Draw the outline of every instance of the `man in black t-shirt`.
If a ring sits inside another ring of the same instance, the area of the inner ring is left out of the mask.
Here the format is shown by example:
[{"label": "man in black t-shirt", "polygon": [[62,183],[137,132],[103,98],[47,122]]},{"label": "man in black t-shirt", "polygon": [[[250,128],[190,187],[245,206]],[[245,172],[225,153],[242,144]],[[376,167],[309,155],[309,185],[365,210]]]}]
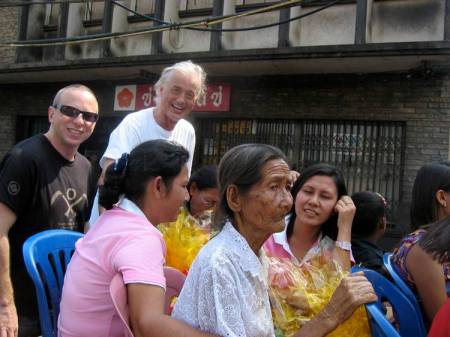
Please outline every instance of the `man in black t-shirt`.
[{"label": "man in black t-shirt", "polygon": [[19,329],[19,336],[37,336],[39,332],[39,321],[34,286],[25,269],[22,254],[22,247],[25,240],[32,235],[46,229],[59,228],[82,231],[90,213],[89,209],[91,166],[88,160],[77,151],[81,143],[90,137],[93,131],[98,117],[98,104],[94,93],[88,88],[82,85],[70,85],[60,90],[56,95],[52,105],[47,109],[50,127],[47,133],[31,137],[14,146],[6,155],[0,164],[0,336],[16,336]]}]

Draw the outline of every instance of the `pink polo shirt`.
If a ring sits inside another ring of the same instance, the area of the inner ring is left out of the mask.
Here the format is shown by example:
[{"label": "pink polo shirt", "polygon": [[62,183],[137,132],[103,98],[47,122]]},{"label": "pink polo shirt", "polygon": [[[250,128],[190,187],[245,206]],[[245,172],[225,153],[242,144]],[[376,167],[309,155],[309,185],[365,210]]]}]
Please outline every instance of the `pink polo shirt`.
[{"label": "pink polo shirt", "polygon": [[65,277],[60,308],[60,314],[58,324],[58,336],[63,337],[72,337],[88,336],[103,337],[123,336],[123,325],[115,309],[109,293],[109,286],[112,279],[117,273],[121,273],[125,284],[134,283],[142,283],[160,286],[165,289],[165,280],[163,270],[165,259],[165,245],[162,235],[147,219],[137,206],[125,198],[119,206],[102,214],[97,223],[85,236],[76,243],[76,250],[68,267]]},{"label": "pink polo shirt", "polygon": [[321,235],[313,246],[309,250],[305,256],[302,261],[298,261],[298,260],[294,255],[291,250],[287,238],[286,228],[281,232],[276,233],[272,234],[264,244],[263,248],[267,255],[280,258],[288,258],[300,264],[306,263],[309,259],[320,251],[320,241],[322,237]]}]

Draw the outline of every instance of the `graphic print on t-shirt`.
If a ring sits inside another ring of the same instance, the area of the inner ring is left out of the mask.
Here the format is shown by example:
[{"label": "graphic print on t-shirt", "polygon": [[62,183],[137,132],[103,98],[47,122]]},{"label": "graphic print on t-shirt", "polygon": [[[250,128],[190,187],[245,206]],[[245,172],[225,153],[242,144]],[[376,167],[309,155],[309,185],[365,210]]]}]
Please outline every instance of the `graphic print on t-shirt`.
[{"label": "graphic print on t-shirt", "polygon": [[59,209],[64,210],[65,222],[58,222],[55,227],[74,230],[76,227],[77,222],[76,219],[77,213],[75,207],[80,204],[88,203],[88,199],[86,193],[84,193],[78,197],[76,189],[72,188],[68,188],[64,194],[61,190],[58,190],[52,195],[51,200],[51,207],[58,206]]}]

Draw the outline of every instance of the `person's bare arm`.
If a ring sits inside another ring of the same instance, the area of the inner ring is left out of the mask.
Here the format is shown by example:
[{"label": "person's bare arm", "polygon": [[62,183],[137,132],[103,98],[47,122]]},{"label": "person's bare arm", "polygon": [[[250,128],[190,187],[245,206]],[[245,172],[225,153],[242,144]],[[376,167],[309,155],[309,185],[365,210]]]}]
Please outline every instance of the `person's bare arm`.
[{"label": "person's bare arm", "polygon": [[377,297],[369,281],[365,277],[361,271],[344,278],[323,310],[301,328],[293,337],[322,337],[334,330],[337,326],[343,322],[361,305],[367,303],[376,301]]},{"label": "person's bare arm", "polygon": [[158,286],[143,284],[128,284],[127,288],[129,312],[131,328],[135,337],[170,337],[174,336],[185,337],[212,337],[215,336],[196,329],[183,322],[173,318],[164,314],[164,299],[165,301],[164,289]]},{"label": "person's bare arm", "polygon": [[406,266],[413,279],[422,302],[427,318],[431,322],[439,309],[444,303],[447,298],[445,280],[442,265],[436,261],[417,244],[416,243],[410,250],[406,258]]},{"label": "person's bare arm", "polygon": [[18,321],[16,308],[14,302],[14,297],[12,284],[10,274],[10,247],[8,237],[8,232],[16,220],[16,216],[7,206],[0,202],[0,336],[11,337],[17,336],[18,330]]},{"label": "person's bare arm", "polygon": [[[337,241],[351,242],[351,232],[353,219],[356,211],[356,208],[352,200],[349,196],[342,196],[335,206],[335,210],[338,214],[338,223],[337,221],[338,230]],[[337,260],[343,269],[349,271],[351,267],[350,251],[344,250],[337,246],[333,253],[333,257]]]}]

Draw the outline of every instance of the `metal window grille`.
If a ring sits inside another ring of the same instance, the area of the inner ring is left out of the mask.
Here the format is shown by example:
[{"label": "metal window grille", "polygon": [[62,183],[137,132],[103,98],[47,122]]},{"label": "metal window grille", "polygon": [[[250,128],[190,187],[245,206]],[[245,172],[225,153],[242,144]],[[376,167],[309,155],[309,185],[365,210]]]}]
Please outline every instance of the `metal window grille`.
[{"label": "metal window grille", "polygon": [[405,122],[367,121],[296,120],[258,120],[242,119],[238,120],[222,119],[199,119],[197,128],[199,139],[196,155],[196,166],[218,163],[225,152],[232,147],[244,143],[265,143],[277,146],[288,156],[294,168],[301,171],[306,166],[319,162],[325,162],[335,165],[343,171],[349,192],[369,190],[380,193],[386,197],[391,207],[389,217],[395,212],[402,197],[401,185],[404,162],[405,136]]},{"label": "metal window grille", "polygon": [[103,1],[93,0],[84,0],[84,21],[88,22],[93,21],[101,21],[103,18],[103,13],[104,5],[105,5]]},{"label": "metal window grille", "polygon": [[237,6],[248,6],[255,5],[268,4],[280,2],[282,0],[238,0],[236,3]]},{"label": "metal window grille", "polygon": [[182,10],[186,11],[199,9],[212,8],[213,6],[213,0],[181,0],[180,2],[179,9]]},{"label": "metal window grille", "polygon": [[86,0],[85,5],[85,15],[84,20],[87,21],[91,21],[93,18],[93,0]]},{"label": "metal window grille", "polygon": [[[155,0],[131,0],[130,4],[130,8],[136,12],[143,14],[154,13],[155,11]],[[131,13],[131,11],[128,15],[131,16],[135,14]]]},{"label": "metal window grille", "polygon": [[45,26],[49,26],[55,24],[57,24],[56,23],[53,17],[54,8],[54,4],[50,3],[47,3],[45,6],[45,15],[44,24]]}]

